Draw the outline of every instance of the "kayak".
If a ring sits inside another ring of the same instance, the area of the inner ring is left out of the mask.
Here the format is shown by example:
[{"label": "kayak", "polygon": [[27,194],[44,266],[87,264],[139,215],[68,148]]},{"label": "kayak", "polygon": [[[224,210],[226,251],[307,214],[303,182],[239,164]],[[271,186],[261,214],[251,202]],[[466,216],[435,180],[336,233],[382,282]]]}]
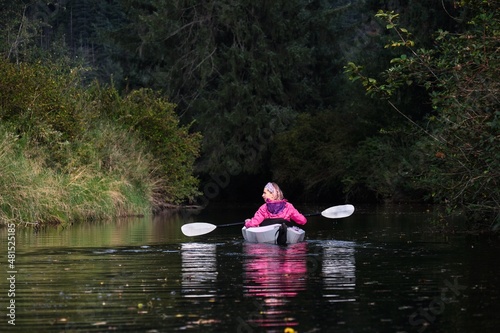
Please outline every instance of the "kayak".
[{"label": "kayak", "polygon": [[[248,228],[244,227],[242,229],[242,233],[245,241],[252,243],[264,243],[277,244],[278,232],[282,224],[273,224],[266,226],[252,227]],[[287,236],[286,240],[287,244],[291,244],[298,243],[303,241],[305,236],[305,231],[295,226],[293,227],[287,227]]]},{"label": "kayak", "polygon": [[[198,236],[207,234],[220,227],[226,227],[240,225],[245,222],[241,222],[215,225],[210,223],[202,222],[196,222],[192,223],[189,223],[182,225],[181,230],[184,235],[190,237]],[[275,231],[274,234],[263,227],[251,228],[249,229],[243,228],[242,232],[246,241],[255,243],[262,242],[277,243],[275,228],[279,228],[280,224],[277,224],[277,227],[267,228]],[[324,217],[333,219],[342,218],[352,215],[355,209],[353,205],[348,204],[344,205],[334,206],[317,213],[304,215],[309,216],[320,215]],[[303,241],[305,232],[297,227],[292,227],[292,229],[288,228],[287,235],[288,240],[287,243],[297,243]],[[262,233],[258,240],[257,235]]]}]

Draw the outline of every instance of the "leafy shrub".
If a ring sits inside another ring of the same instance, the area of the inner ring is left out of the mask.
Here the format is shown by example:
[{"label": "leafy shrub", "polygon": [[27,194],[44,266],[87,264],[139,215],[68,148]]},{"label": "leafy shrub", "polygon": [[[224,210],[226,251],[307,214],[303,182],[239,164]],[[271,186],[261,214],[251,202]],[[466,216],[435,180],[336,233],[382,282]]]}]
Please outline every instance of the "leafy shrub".
[{"label": "leafy shrub", "polygon": [[496,228],[500,228],[500,172],[500,149],[498,131],[500,118],[498,96],[500,92],[500,58],[498,54],[498,45],[500,33],[500,18],[497,3],[488,1],[462,1],[461,5],[466,7],[473,15],[463,33],[454,34],[444,31],[437,31],[435,49],[415,49],[411,34],[408,30],[399,26],[397,22],[398,15],[393,12],[378,12],[378,16],[387,21],[387,27],[395,32],[400,41],[390,42],[386,47],[397,48],[403,47],[407,53],[393,59],[391,67],[382,73],[379,79],[370,78],[361,73],[361,67],[351,63],[346,67],[353,80],[360,79],[368,94],[388,100],[389,104],[401,114],[405,115],[392,101],[401,87],[417,84],[427,89],[432,105],[434,113],[427,118],[426,128],[416,122],[411,122],[424,131],[417,145],[427,148],[424,154],[435,158],[427,158],[427,169],[419,176],[420,186],[428,190],[434,200],[447,204],[451,211],[464,212],[474,222]]},{"label": "leafy shrub", "polygon": [[198,181],[193,174],[193,167],[195,160],[199,155],[201,140],[201,134],[189,132],[190,125],[182,126],[175,111],[175,105],[170,103],[157,92],[149,89],[142,89],[133,91],[122,99],[113,88],[105,88],[97,87],[93,91],[93,99],[100,100],[103,114],[144,140],[150,152],[158,161],[158,168],[154,170],[154,176],[162,181],[161,188],[162,201],[177,203],[187,199],[192,199],[199,194],[197,190]]},{"label": "leafy shrub", "polygon": [[30,65],[24,64],[16,65],[0,60],[0,118],[2,125],[0,133],[4,138],[0,146],[2,169],[0,173],[1,193],[0,203],[4,219],[19,222],[62,222],[106,218],[122,215],[143,214],[162,207],[166,203],[177,203],[194,197],[197,193],[197,180],[192,173],[192,166],[198,154],[200,143],[200,134],[189,134],[189,126],[181,126],[172,104],[150,90],[137,90],[122,98],[113,87],[102,87],[95,83],[85,88],[81,83],[78,73],[55,66]]}]

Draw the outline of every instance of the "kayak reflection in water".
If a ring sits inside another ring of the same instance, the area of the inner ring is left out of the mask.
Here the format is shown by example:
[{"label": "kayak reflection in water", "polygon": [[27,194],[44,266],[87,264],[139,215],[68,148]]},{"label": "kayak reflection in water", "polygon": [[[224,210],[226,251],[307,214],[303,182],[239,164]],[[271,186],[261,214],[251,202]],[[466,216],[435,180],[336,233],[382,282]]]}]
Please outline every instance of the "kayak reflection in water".
[{"label": "kayak reflection in water", "polygon": [[262,298],[262,303],[255,312],[249,324],[261,327],[268,327],[295,326],[299,323],[292,320],[293,316],[289,303],[290,299],[296,297],[299,292],[306,290],[307,260],[307,242],[295,243],[285,248],[261,243],[244,243],[245,259],[243,263],[244,273],[244,292],[245,296]]}]

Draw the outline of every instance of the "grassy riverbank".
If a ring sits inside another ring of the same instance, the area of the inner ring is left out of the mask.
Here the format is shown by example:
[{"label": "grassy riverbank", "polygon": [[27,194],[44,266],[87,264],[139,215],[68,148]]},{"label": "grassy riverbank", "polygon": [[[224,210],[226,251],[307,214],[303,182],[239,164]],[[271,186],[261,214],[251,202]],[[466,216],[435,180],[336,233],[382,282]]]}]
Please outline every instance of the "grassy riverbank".
[{"label": "grassy riverbank", "polygon": [[[67,172],[57,171],[47,166],[45,162],[49,157],[44,152],[2,128],[0,128],[0,199],[1,206],[0,219],[5,222],[24,223],[66,223],[72,221],[79,221],[111,218],[115,216],[135,214],[146,214],[151,211],[152,195],[154,191],[154,182],[146,178],[141,181],[131,181],[138,175],[147,175],[151,161],[138,149],[134,160],[132,154],[122,155],[119,148],[115,151],[117,157],[127,158],[127,161],[115,161],[122,166],[123,170],[106,173],[100,168],[98,154],[94,155],[95,159],[86,165],[80,165],[69,168]],[[117,136],[114,140],[123,139],[123,147],[128,143],[133,147],[138,145],[123,133],[121,137]],[[125,169],[136,174],[126,177]],[[104,134],[110,134],[109,129],[99,133]]]},{"label": "grassy riverbank", "polygon": [[0,221],[14,223],[64,224],[70,222],[112,218],[118,216],[148,214],[167,203],[176,203],[187,201],[197,194],[197,181],[192,174],[192,165],[198,153],[200,138],[199,134],[191,134],[188,127],[180,125],[173,105],[151,90],[135,90],[122,97],[113,87],[103,87],[97,84],[83,85],[79,76],[73,71],[56,66],[18,65],[0,61]]}]

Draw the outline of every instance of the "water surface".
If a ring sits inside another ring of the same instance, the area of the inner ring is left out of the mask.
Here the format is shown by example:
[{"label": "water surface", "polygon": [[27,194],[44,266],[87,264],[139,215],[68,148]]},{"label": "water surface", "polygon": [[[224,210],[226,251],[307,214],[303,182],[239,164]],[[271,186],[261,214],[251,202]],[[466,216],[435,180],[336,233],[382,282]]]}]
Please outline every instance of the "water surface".
[{"label": "water surface", "polygon": [[[433,213],[419,207],[359,207],[353,216],[333,221],[320,217],[309,217],[305,242],[285,247],[265,244],[248,244],[243,241],[239,227],[221,227],[207,235],[191,238],[185,237],[180,231],[181,224],[198,221],[220,224],[240,221],[252,214],[254,206],[212,207],[200,212],[191,211],[161,216],[44,229],[18,228],[15,233],[16,243],[15,274],[10,274],[7,250],[7,228],[0,228],[0,298],[0,332],[173,332],[177,331],[232,332],[407,332],[496,332],[500,324],[500,272],[498,239],[459,235],[430,234],[427,220]],[[15,299],[15,326],[9,325],[8,306]],[[9,297],[10,275],[15,275],[15,297]],[[321,208],[305,206],[300,209],[307,214]]]}]

